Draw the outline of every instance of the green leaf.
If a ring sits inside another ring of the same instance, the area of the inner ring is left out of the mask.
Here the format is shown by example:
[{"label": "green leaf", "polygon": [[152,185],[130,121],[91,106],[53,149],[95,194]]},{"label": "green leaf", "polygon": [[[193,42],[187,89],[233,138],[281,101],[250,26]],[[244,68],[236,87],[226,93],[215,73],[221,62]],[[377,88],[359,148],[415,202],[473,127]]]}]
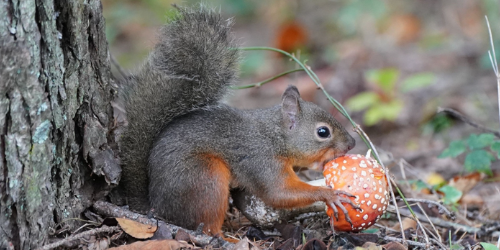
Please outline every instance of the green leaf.
[{"label": "green leaf", "polygon": [[475,150],[466,155],[464,166],[466,171],[471,172],[482,172],[487,174],[490,175],[492,174],[491,169],[491,163],[493,158],[495,157],[488,152],[484,150]]},{"label": "green leaf", "polygon": [[388,103],[381,103],[379,106],[379,107],[383,113],[386,120],[393,121],[398,117],[403,107],[403,102],[397,99],[395,99]]},{"label": "green leaf", "polygon": [[489,243],[484,242],[480,242],[481,246],[485,249],[483,250],[499,250],[498,246],[497,248],[496,245]]},{"label": "green leaf", "polygon": [[443,193],[444,193],[444,200],[443,202],[448,205],[457,203],[460,199],[462,196],[462,192],[459,190],[451,186],[447,185],[445,185],[438,190]]},{"label": "green leaf", "polygon": [[362,92],[348,99],[346,103],[346,107],[352,111],[358,111],[363,110],[379,102],[379,95],[374,92]]},{"label": "green leaf", "polygon": [[450,157],[454,158],[456,157],[464,152],[465,152],[466,148],[465,142],[461,140],[457,140],[459,141],[452,141],[449,146],[449,147],[444,150],[438,157],[439,158],[443,158]]},{"label": "green leaf", "polygon": [[364,123],[369,126],[374,125],[379,122],[383,120],[393,121],[397,118],[403,107],[403,103],[399,100],[396,99],[389,103],[383,103],[381,102],[374,105],[367,110],[364,115]]},{"label": "green leaf", "polygon": [[493,134],[484,133],[482,134],[477,135],[475,134],[471,134],[467,140],[467,144],[469,145],[470,149],[479,149],[484,147],[489,146],[493,143],[494,139],[495,138]]},{"label": "green leaf", "polygon": [[367,228],[369,229],[363,230],[363,233],[372,234],[374,234],[380,231],[378,228]]},{"label": "green leaf", "polygon": [[401,83],[401,91],[403,92],[407,92],[421,88],[422,88],[431,84],[434,83],[435,79],[435,75],[432,73],[419,73],[410,76],[403,81]]},{"label": "green leaf", "polygon": [[397,69],[391,68],[387,68],[385,69],[375,70],[371,70],[366,73],[366,76],[367,80],[376,84],[381,88],[383,92],[387,94],[391,94],[393,91],[397,80],[399,76],[399,72]]},{"label": "green leaf", "polygon": [[428,188],[428,185],[424,182],[420,180],[417,180],[415,183],[415,188],[418,193],[420,191]]},{"label": "green leaf", "polygon": [[376,105],[371,107],[365,112],[363,119],[365,125],[370,126],[377,124],[379,122],[384,119],[384,117],[383,110],[378,107],[380,106]]},{"label": "green leaf", "polygon": [[497,141],[493,142],[490,149],[495,152],[497,153],[497,158],[500,158],[500,141]]},{"label": "green leaf", "polygon": [[460,244],[456,243],[454,244],[450,244],[450,248],[448,249],[453,250],[461,250],[466,249]]}]

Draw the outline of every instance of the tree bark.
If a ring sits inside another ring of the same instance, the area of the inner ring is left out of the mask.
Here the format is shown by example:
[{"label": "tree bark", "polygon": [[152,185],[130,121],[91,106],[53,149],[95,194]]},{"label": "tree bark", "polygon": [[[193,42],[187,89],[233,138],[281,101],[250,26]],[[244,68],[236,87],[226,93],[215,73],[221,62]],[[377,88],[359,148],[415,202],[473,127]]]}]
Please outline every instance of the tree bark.
[{"label": "tree bark", "polygon": [[113,112],[111,102],[116,92],[110,73],[107,42],[104,31],[105,26],[100,0],[5,0],[0,3],[0,248],[32,249],[47,243],[49,236],[61,231],[68,233],[81,223],[76,218],[97,199],[102,197],[119,179],[120,169],[116,155]]}]

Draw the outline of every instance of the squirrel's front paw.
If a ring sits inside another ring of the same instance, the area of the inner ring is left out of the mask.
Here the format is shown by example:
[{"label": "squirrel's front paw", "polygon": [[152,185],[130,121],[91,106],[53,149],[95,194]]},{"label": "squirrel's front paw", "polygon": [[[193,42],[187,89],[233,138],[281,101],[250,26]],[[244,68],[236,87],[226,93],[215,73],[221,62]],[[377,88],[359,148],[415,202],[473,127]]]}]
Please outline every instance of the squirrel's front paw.
[{"label": "squirrel's front paw", "polygon": [[[325,203],[333,209],[335,219],[338,221],[338,211],[337,206],[343,212],[345,216],[345,220],[351,224],[352,226],[352,222],[348,214],[348,212],[344,205],[341,203],[346,203],[350,205],[355,209],[360,210],[360,208],[358,205],[354,204],[352,200],[347,197],[351,197],[356,197],[357,196],[351,194],[348,192],[341,190],[332,190],[334,194],[330,196],[326,199]],[[340,196],[341,194],[345,195],[346,197],[342,196]]]}]

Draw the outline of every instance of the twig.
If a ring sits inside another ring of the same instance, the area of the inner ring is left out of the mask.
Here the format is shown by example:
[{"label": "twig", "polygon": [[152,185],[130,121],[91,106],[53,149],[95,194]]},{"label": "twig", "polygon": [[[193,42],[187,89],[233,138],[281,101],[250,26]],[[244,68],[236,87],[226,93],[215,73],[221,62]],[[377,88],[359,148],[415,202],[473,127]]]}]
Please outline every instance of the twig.
[{"label": "twig", "polygon": [[449,211],[442,203],[430,200],[424,199],[411,198],[407,198],[405,199],[409,202],[413,202],[426,203],[430,205],[433,205],[439,208],[439,213],[445,213],[447,217],[451,219],[451,220],[455,220],[455,216],[454,212]]},{"label": "twig", "polygon": [[50,244],[44,246],[39,249],[41,249],[45,250],[55,248],[72,241],[80,239],[84,237],[93,235],[101,233],[111,233],[117,231],[121,229],[119,226],[114,226],[110,227],[106,226],[102,226],[101,228],[97,228],[80,233],[66,238]]},{"label": "twig", "polygon": [[[392,201],[394,203],[396,212],[400,225],[403,242],[404,243],[406,239],[401,217],[398,209],[395,195],[393,189],[391,178],[389,174],[389,169],[385,167],[383,163],[379,160],[378,161],[381,165],[385,171],[385,174],[388,181],[389,190],[391,195]],[[373,153],[377,159],[381,159],[373,144],[369,138],[359,125],[355,126],[355,130],[358,134],[362,134],[366,139],[370,147],[370,148],[374,148]],[[400,190],[396,187],[401,197],[404,197]],[[411,212],[411,207],[406,203],[408,207]]]},{"label": "twig", "polygon": [[232,86],[229,88],[237,90],[238,89],[244,89],[256,87],[259,87],[265,84],[283,76],[288,74],[300,71],[305,71],[302,68],[298,69],[290,70],[274,76],[263,81],[253,84],[238,86]]},{"label": "twig", "polygon": [[500,138],[500,132],[487,128],[484,126],[475,122],[461,114],[461,113],[453,109],[448,108],[444,108],[438,107],[437,113],[445,113],[468,124],[484,132],[490,133],[494,134],[497,138]]},{"label": "twig", "polygon": [[417,246],[425,248],[427,247],[427,244],[419,242],[408,240],[401,238],[394,237],[390,236],[384,236],[384,240],[386,241],[393,242],[393,241],[403,243],[408,243],[410,245]]},{"label": "twig", "polygon": [[166,223],[160,220],[150,219],[145,215],[140,214],[132,212],[128,210],[107,202],[101,201],[97,201],[93,204],[93,208],[98,213],[105,216],[112,217],[125,217],[132,220],[140,222],[144,224],[158,223],[158,227],[165,227],[169,228],[172,233],[176,234],[178,230],[183,230],[190,235],[190,240],[197,245],[204,246],[210,245],[215,243],[219,244],[224,248],[229,248],[235,245],[226,241],[218,237],[213,237],[195,232],[178,226]]},{"label": "twig", "polygon": [[[428,246],[430,244],[429,242],[429,238],[425,230],[425,229],[418,218],[419,217],[415,217],[415,219],[419,228],[420,228],[424,236],[424,238]],[[431,221],[432,228],[433,226],[434,228],[434,226]],[[424,215],[428,218],[427,214]],[[419,204],[420,210],[421,208]],[[428,248],[427,246],[426,249]]]},{"label": "twig", "polygon": [[118,63],[116,59],[113,55],[110,54],[110,60],[113,65],[117,70],[119,72],[123,79],[128,79],[129,77],[129,76],[125,71]]},{"label": "twig", "polygon": [[[419,217],[422,221],[430,223],[431,222],[436,225],[439,226],[447,228],[452,228],[459,229],[472,234],[477,233],[481,230],[480,229],[461,224],[446,221],[442,219],[434,217],[430,217],[429,220],[426,217],[419,213],[415,213],[414,212],[415,216]],[[408,217],[413,217],[411,213],[409,211],[405,210],[400,210],[401,215]],[[392,210],[392,206],[388,207]]]},{"label": "twig", "polygon": [[[491,29],[487,16],[485,16],[486,21],[488,29],[490,41],[490,43],[492,50],[490,51],[489,49],[488,54],[490,59],[491,65],[492,63],[493,70],[497,79],[497,93],[499,109],[499,120],[500,118],[500,77],[496,56],[493,40]],[[491,51],[493,52],[493,56],[492,58]]]},{"label": "twig", "polygon": [[[424,216],[430,221],[430,219],[428,215],[422,207],[421,204],[417,203],[417,205],[423,213]],[[433,229],[438,237],[439,237],[439,240],[442,241],[441,237],[439,233],[436,228],[432,222],[430,222],[430,224]],[[417,220],[418,223],[421,229],[424,231],[426,230],[425,227],[421,226],[420,220]]]}]

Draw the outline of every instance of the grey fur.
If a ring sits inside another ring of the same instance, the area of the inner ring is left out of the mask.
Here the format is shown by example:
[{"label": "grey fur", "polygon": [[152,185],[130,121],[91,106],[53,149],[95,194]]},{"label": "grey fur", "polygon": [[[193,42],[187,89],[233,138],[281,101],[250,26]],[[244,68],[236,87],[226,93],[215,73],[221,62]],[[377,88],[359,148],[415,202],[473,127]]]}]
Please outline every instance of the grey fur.
[{"label": "grey fur", "polygon": [[147,171],[147,161],[153,140],[157,136],[161,129],[176,117],[196,109],[215,104],[225,94],[227,87],[236,79],[239,56],[237,50],[229,48],[236,48],[236,44],[230,36],[231,21],[222,19],[220,15],[211,10],[207,10],[202,7],[198,11],[184,8],[179,9],[179,14],[167,25],[162,29],[159,41],[139,73],[130,79],[126,86],[122,96],[127,114],[128,126],[121,140],[121,158],[123,162],[123,174],[122,179],[129,204],[134,210],[144,211],[148,209],[147,188],[148,184]]},{"label": "grey fur", "polygon": [[[144,211],[152,207],[161,216],[177,225],[192,229],[196,228],[201,222],[214,227],[210,230],[219,231],[228,205],[229,188],[233,186],[243,188],[263,199],[266,203],[276,207],[288,207],[301,201],[311,202],[321,200],[330,202],[334,195],[331,189],[321,188],[302,190],[287,185],[288,172],[283,171],[292,164],[297,166],[310,161],[307,157],[323,150],[330,150],[329,156],[321,161],[329,160],[346,152],[354,146],[354,140],[331,115],[314,104],[302,100],[297,89],[291,85],[283,95],[283,104],[266,109],[254,110],[239,110],[219,103],[228,86],[236,77],[238,54],[233,48],[235,44],[229,36],[229,24],[221,19],[219,15],[207,10],[193,11],[182,9],[178,18],[163,29],[160,41],[139,74],[133,78],[124,96],[129,124],[121,143],[124,165],[123,180],[131,208]],[[319,140],[316,135],[319,124],[325,124],[331,128],[331,137]],[[224,163],[214,167],[214,159]]]}]

